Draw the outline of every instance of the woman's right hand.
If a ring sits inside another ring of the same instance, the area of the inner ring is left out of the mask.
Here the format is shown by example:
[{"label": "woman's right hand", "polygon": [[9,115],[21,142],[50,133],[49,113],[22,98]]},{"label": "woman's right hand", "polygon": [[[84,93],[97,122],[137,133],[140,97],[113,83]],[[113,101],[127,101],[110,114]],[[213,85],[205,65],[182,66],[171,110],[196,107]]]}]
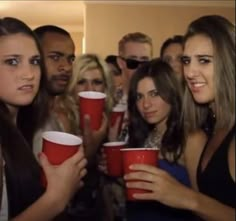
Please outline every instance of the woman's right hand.
[{"label": "woman's right hand", "polygon": [[141,200],[155,200],[164,204],[175,208],[184,209],[189,209],[194,202],[192,197],[194,193],[191,189],[185,186],[178,181],[167,172],[161,169],[154,166],[142,164],[134,164],[130,166],[131,172],[127,174],[125,174],[124,178],[126,182],[126,187],[131,188],[148,190],[148,193],[140,193],[134,194],[134,198]]},{"label": "woman's right hand", "polygon": [[55,166],[50,164],[45,154],[41,153],[39,157],[40,163],[44,171],[47,181],[47,188],[45,193],[51,198],[56,200],[56,201],[61,203],[62,209],[66,206],[69,201],[78,188],[82,186],[83,184],[82,178],[86,175],[87,172],[85,167],[87,163],[87,161],[84,156],[83,147],[80,147],[77,153],[65,161],[61,165]]}]

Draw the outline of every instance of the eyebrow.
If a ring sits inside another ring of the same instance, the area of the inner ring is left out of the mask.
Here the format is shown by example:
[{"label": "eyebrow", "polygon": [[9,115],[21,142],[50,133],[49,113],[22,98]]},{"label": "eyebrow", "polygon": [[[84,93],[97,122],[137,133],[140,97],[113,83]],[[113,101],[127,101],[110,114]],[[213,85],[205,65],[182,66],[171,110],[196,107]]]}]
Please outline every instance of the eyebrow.
[{"label": "eyebrow", "polygon": [[62,56],[64,55],[64,53],[56,51],[50,51],[49,54],[56,54]]},{"label": "eyebrow", "polygon": [[148,56],[142,56],[139,58],[144,59],[150,59],[150,57]]},{"label": "eyebrow", "polygon": [[41,58],[41,56],[39,55],[34,55],[31,57],[36,58]]},{"label": "eyebrow", "polygon": [[[6,54],[8,55],[3,55],[3,57],[11,57],[18,58],[23,56],[25,55],[17,54]],[[40,58],[40,55],[38,54],[34,54],[36,55],[32,55],[31,57],[36,58]]]},{"label": "eyebrow", "polygon": [[[152,89],[148,91],[147,90],[147,94],[149,94],[153,92],[158,92],[158,90],[156,89]],[[142,95],[144,94],[140,92],[138,91],[137,90],[137,94],[142,94]]]},{"label": "eyebrow", "polygon": [[101,77],[89,78],[83,77],[79,80],[86,80],[90,81],[95,80],[103,80],[103,78]]},{"label": "eyebrow", "polygon": [[150,59],[150,57],[146,56],[141,56],[141,57],[134,55],[130,55],[132,56],[128,56],[128,58],[135,59]]},{"label": "eyebrow", "polygon": [[19,57],[23,55],[15,54],[7,54],[2,56],[7,57]]},{"label": "eyebrow", "polygon": [[[194,56],[199,58],[202,57],[206,57],[213,58],[213,55],[205,54],[196,54],[198,55],[194,55]],[[190,57],[191,57],[191,56],[183,54],[182,56],[183,58]]]},{"label": "eyebrow", "polygon": [[213,58],[213,55],[201,54],[195,56],[198,57],[206,57]]}]

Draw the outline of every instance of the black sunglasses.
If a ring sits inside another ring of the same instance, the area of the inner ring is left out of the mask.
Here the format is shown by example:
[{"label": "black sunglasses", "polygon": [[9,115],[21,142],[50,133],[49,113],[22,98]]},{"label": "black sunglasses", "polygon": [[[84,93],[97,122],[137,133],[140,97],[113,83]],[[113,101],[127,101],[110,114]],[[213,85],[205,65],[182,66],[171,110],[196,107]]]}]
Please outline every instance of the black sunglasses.
[{"label": "black sunglasses", "polygon": [[120,58],[126,62],[126,65],[129,70],[130,69],[137,69],[140,64],[143,64],[147,62],[148,61],[140,61],[133,59],[127,58],[127,59],[122,57]]}]

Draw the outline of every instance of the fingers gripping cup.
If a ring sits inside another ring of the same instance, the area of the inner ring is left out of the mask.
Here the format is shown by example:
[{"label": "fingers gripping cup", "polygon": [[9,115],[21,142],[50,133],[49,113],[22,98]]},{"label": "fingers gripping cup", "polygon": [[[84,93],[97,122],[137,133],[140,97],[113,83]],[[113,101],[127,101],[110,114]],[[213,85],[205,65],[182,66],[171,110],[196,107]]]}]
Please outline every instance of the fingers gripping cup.
[{"label": "fingers gripping cup", "polygon": [[80,92],[78,93],[79,97],[79,106],[80,122],[80,126],[83,131],[84,125],[84,117],[85,115],[89,115],[90,117],[91,128],[94,130],[98,130],[100,128],[102,121],[102,117],[104,109],[105,104],[105,100],[106,96],[104,93],[92,91],[83,91],[85,92]]},{"label": "fingers gripping cup", "polygon": [[[49,162],[53,165],[59,165],[72,156],[77,152],[79,148],[82,143],[82,139],[74,135],[62,132],[54,131],[48,131],[42,133],[43,143],[42,151],[47,157]],[[42,181],[44,186],[46,186],[46,179],[43,173]]]},{"label": "fingers gripping cup", "polygon": [[106,153],[106,159],[108,175],[116,177],[122,176],[123,175],[123,171],[122,158],[121,149],[125,148],[126,143],[124,142],[109,142],[103,144],[105,155]]},{"label": "fingers gripping cup", "polygon": [[115,107],[114,107],[110,116],[110,125],[112,128],[115,124],[118,118],[120,118],[120,120],[118,128],[118,133],[120,133],[122,125],[122,124],[124,117],[125,111],[125,107],[120,105]]},{"label": "fingers gripping cup", "polygon": [[[121,150],[122,154],[123,164],[124,174],[131,173],[129,172],[134,172],[129,169],[130,165],[135,164],[146,164],[148,165],[157,166],[158,160],[158,149],[150,148],[126,148]],[[128,200],[137,200],[133,198],[133,194],[136,193],[144,193],[149,192],[146,190],[131,188],[126,188],[127,201]]]},{"label": "fingers gripping cup", "polygon": [[62,132],[52,131],[47,131],[42,134],[43,140],[43,151],[44,153],[47,157],[50,163],[54,165],[58,165],[60,164],[73,155],[77,152],[79,147],[82,143],[82,139],[74,135]]}]

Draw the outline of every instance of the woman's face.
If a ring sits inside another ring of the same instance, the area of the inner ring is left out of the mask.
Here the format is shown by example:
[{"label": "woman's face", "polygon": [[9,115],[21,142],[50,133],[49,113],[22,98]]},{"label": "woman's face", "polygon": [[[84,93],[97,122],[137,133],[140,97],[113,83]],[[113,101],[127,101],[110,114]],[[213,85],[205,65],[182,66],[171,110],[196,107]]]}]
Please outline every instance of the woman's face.
[{"label": "woman's face", "polygon": [[20,33],[0,37],[0,98],[9,108],[14,107],[24,106],[30,104],[33,100],[38,91],[39,87],[41,74],[40,67],[40,55],[35,42],[33,38],[21,33]]},{"label": "woman's face", "polygon": [[214,59],[213,52],[213,46],[211,41],[208,37],[199,34],[189,38],[185,44],[184,54],[183,58],[184,70],[184,75],[188,86],[192,94],[195,101],[199,103],[210,103],[214,101],[214,84],[213,80],[214,70],[213,63]]},{"label": "woman's face", "polygon": [[105,90],[105,84],[101,71],[98,69],[90,69],[92,70],[88,70],[83,73],[82,74],[80,79],[77,83],[76,87],[75,88],[75,93],[78,94],[78,92],[87,91],[91,91],[104,92]]},{"label": "woman's face", "polygon": [[166,125],[166,122],[168,118],[171,108],[171,106],[162,99],[157,90],[152,79],[148,77],[145,77],[145,78],[139,81],[137,87],[137,99],[136,103],[138,110],[145,121],[151,124],[154,124],[161,127],[161,125]]}]

